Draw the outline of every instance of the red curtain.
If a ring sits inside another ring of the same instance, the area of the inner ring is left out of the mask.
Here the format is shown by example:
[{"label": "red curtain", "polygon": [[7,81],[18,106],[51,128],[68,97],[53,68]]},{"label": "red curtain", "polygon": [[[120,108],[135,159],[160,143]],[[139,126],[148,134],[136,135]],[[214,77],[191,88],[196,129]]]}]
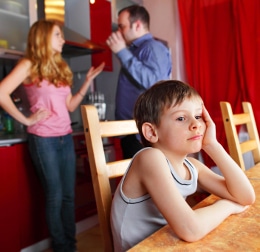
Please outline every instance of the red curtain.
[{"label": "red curtain", "polygon": [[[188,83],[196,88],[202,96],[206,107],[210,113],[217,127],[217,138],[223,145],[227,149],[226,139],[221,114],[219,101],[229,101],[232,107],[235,112],[241,112],[241,101],[251,101],[258,126],[260,125],[260,98],[257,91],[260,90],[260,58],[260,0],[178,0],[178,5],[183,38],[183,44],[185,61]],[[203,157],[207,165],[212,166],[215,164],[206,156]]]}]

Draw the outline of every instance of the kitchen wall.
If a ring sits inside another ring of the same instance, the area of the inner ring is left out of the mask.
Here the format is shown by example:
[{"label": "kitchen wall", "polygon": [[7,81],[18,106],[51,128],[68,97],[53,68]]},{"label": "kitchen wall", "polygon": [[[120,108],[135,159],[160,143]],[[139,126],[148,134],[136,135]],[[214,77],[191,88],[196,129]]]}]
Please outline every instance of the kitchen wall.
[{"label": "kitchen wall", "polygon": [[[120,66],[119,62],[113,54],[113,72],[102,72],[94,81],[91,87],[90,86],[90,91],[98,90],[100,92],[104,93],[107,108],[106,115],[106,119],[110,120],[114,119],[115,101],[115,97],[117,78],[119,72]],[[67,0],[65,7],[65,25],[69,28],[81,34],[87,38],[90,38],[90,32],[89,5],[88,1],[77,0],[69,1]],[[71,67],[71,68],[74,73],[74,86],[72,90],[73,93],[76,93],[85,79],[85,75],[87,71],[91,66],[91,55],[82,56],[66,59]],[[75,112],[71,113],[71,118],[73,122],[77,122],[80,127],[82,124],[80,108],[78,108]],[[83,104],[87,101],[83,101],[82,104]],[[76,17],[82,17],[80,18],[74,18]],[[111,25],[111,31],[112,29],[112,23]]]},{"label": "kitchen wall", "polygon": [[185,73],[183,57],[182,38],[178,12],[177,0],[143,0],[143,4],[150,14],[150,30],[152,34],[156,37],[161,38],[167,41],[169,46],[171,50],[173,67],[172,74],[172,78],[181,80],[186,82],[186,77]]},{"label": "kitchen wall", "polygon": [[[157,37],[167,41],[171,50],[173,66],[172,78],[177,79],[185,80],[185,76],[182,59],[181,33],[179,25],[177,6],[177,0],[166,0],[162,1],[158,0],[142,0],[143,4],[150,13],[151,21],[150,29],[152,34]],[[106,119],[110,120],[114,119],[115,99],[117,80],[120,68],[120,64],[117,58],[113,54],[112,58],[113,64],[113,72],[108,72],[104,71],[95,79],[90,89],[92,90],[97,90],[105,94],[105,99],[107,106]],[[89,2],[80,0],[66,0],[65,9],[65,25],[69,28],[81,34],[87,38],[90,38]],[[72,89],[72,93],[76,93],[85,79],[85,75],[87,71],[91,66],[91,55],[87,55],[71,58],[65,58],[71,67],[74,74],[74,85]],[[80,106],[75,112],[71,113],[72,122],[78,122],[76,126],[82,127],[80,108]],[[86,103],[85,99],[82,104]],[[162,29],[162,27],[166,27],[166,29]],[[111,25],[111,32],[112,30],[112,23]]]},{"label": "kitchen wall", "polygon": [[[157,37],[167,41],[171,51],[173,65],[172,78],[175,79],[186,80],[182,52],[183,51],[182,46],[181,31],[179,23],[177,0],[166,0],[162,1],[158,0],[142,0],[143,4],[147,9],[149,11],[151,20],[150,29],[152,34]],[[105,94],[107,105],[107,114],[106,118],[110,120],[114,119],[115,99],[117,80],[120,68],[120,64],[116,57],[113,54],[113,72],[102,72],[95,80],[93,89],[96,89]],[[65,20],[65,24],[70,28],[78,32],[87,37],[90,37],[90,32],[88,24],[89,22],[89,8],[88,4],[83,8],[79,5],[82,4],[82,0],[77,0],[73,1],[68,1],[66,9]],[[70,59],[70,64],[75,74],[75,93],[82,82],[82,78],[84,78],[82,70],[82,66],[91,66],[91,56],[84,56],[76,58]],[[80,117],[80,111],[76,111],[72,116],[73,120],[78,120]],[[72,18],[76,16],[85,18],[78,19]],[[81,79],[77,78],[81,75]]]},{"label": "kitchen wall", "polygon": [[[177,0],[142,0],[143,5],[148,11],[150,15],[150,30],[152,34],[156,37],[160,38],[168,42],[168,45],[171,51],[173,66],[172,74],[172,78],[181,80],[186,81],[186,77],[185,73],[183,57],[182,38],[178,12]],[[114,111],[115,107],[114,105],[117,80],[120,68],[120,64],[116,57],[113,57],[113,72],[104,72],[98,77],[96,81],[98,90],[100,90],[105,93],[107,99],[108,105],[108,110],[107,119],[114,119]],[[138,3],[142,1],[134,1]]]},{"label": "kitchen wall", "polygon": [[[114,120],[115,101],[115,97],[117,81],[118,73],[119,75],[120,65],[118,60],[113,54],[113,72],[103,72],[98,76],[96,78],[92,84],[90,88],[89,92],[96,90],[102,93],[104,93],[105,97],[106,107],[107,107],[106,112],[106,120]],[[72,89],[72,93],[76,93],[79,89],[83,82],[85,78],[86,72],[87,70],[81,69],[81,65],[89,69],[91,66],[91,55],[86,55],[88,56],[83,56],[69,59],[68,61],[74,73],[74,84]],[[71,118],[73,122],[78,122],[77,126],[82,126],[80,106],[75,112],[71,113]],[[82,104],[86,103],[86,98],[82,103]]]}]

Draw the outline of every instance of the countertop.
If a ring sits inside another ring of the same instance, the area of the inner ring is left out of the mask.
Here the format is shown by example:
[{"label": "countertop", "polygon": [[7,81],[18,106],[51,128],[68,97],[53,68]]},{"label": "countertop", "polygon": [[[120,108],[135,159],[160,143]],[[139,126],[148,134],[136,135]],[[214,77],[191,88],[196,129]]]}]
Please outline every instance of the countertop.
[{"label": "countertop", "polygon": [[[1,133],[0,131],[0,147],[5,146],[10,146],[14,144],[20,143],[27,142],[27,134],[26,132],[18,133],[7,133],[2,131]],[[83,132],[83,128],[73,128],[73,131],[72,136],[81,135],[85,132]]]},{"label": "countertop", "polygon": [[0,147],[3,146],[9,146],[18,143],[26,142],[27,140],[27,133],[10,133],[0,132]]}]

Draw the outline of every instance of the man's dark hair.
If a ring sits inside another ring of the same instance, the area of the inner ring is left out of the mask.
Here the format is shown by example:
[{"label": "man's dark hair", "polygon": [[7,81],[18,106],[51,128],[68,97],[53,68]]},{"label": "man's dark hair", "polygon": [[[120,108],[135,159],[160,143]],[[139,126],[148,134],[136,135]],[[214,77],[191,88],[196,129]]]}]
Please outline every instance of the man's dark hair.
[{"label": "man's dark hair", "polygon": [[140,20],[149,31],[150,21],[150,17],[148,11],[142,6],[136,5],[132,5],[127,7],[126,7],[120,10],[118,14],[118,15],[125,11],[127,11],[129,14],[129,20],[131,27],[132,25],[132,24],[138,20]]}]

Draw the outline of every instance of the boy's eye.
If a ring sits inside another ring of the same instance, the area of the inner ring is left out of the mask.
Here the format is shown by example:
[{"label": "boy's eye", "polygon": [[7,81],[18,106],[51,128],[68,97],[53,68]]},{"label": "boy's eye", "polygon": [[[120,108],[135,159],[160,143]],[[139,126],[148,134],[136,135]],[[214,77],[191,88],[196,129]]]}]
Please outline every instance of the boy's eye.
[{"label": "boy's eye", "polygon": [[195,116],[196,120],[197,118],[198,120],[202,118],[202,116]]},{"label": "boy's eye", "polygon": [[184,121],[186,119],[183,117],[179,117],[178,116],[177,121]]}]

